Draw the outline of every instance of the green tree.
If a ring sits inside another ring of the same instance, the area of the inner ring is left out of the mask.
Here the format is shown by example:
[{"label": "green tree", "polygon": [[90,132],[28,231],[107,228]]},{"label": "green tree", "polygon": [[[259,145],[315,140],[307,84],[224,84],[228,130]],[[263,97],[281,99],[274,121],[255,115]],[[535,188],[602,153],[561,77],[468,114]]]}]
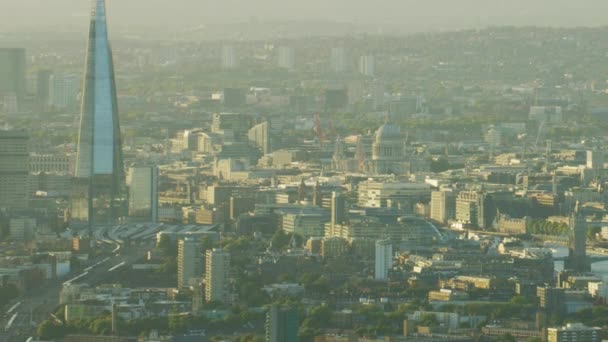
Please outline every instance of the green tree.
[{"label": "green tree", "polygon": [[41,338],[45,340],[51,340],[60,338],[64,336],[66,332],[64,326],[58,325],[48,320],[43,320],[40,324],[37,329],[37,335]]}]

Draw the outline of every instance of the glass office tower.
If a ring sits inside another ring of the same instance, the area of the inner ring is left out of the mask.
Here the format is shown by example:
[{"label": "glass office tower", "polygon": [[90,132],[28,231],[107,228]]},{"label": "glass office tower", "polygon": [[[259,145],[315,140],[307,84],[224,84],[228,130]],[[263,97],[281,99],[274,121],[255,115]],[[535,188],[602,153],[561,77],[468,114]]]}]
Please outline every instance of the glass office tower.
[{"label": "glass office tower", "polygon": [[115,223],[120,217],[126,216],[126,190],[116,93],[112,53],[108,39],[105,6],[104,0],[94,0],[92,10],[86,60],[77,156],[75,168],[75,177],[72,198],[72,219],[87,222],[91,225]]}]

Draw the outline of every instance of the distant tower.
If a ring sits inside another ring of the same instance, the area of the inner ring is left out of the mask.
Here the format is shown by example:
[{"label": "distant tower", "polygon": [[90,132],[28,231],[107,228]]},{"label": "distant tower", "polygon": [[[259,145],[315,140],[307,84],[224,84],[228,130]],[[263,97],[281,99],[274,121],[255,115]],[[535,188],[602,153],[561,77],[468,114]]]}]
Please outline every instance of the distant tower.
[{"label": "distant tower", "polygon": [[88,221],[89,225],[113,223],[126,214],[127,208],[125,179],[116,92],[112,54],[107,33],[105,0],[94,0],[91,16],[82,102],[74,185],[72,199],[72,217],[77,220]]},{"label": "distant tower", "polygon": [[331,223],[332,227],[337,224],[342,224],[345,220],[345,201],[343,195],[336,192],[332,192],[331,201]]},{"label": "distant tower", "polygon": [[565,269],[571,270],[577,272],[589,272],[591,269],[591,265],[586,253],[587,224],[585,218],[582,213],[579,202],[577,202],[574,211],[570,217],[569,224],[569,241],[568,245],[569,251],[568,257],[565,261]]},{"label": "distant tower", "polygon": [[320,186],[318,179],[313,189],[313,205],[317,206],[321,206],[322,204],[322,194]]},{"label": "distant tower", "polygon": [[201,247],[202,247],[201,242],[193,238],[186,238],[178,241],[177,274],[177,285],[178,289],[186,288],[190,286],[193,280],[202,276],[203,272],[203,257]]},{"label": "distant tower", "polygon": [[392,251],[392,242],[389,240],[378,240],[375,244],[375,279],[381,281],[386,281],[388,278],[388,271],[392,266],[392,260],[393,256]]},{"label": "distant tower", "polygon": [[365,55],[360,57],[359,64],[359,71],[362,75],[372,77],[375,75],[375,57],[372,55]]},{"label": "distant tower", "polygon": [[238,59],[236,51],[234,47],[232,46],[223,46],[221,52],[221,65],[223,69],[233,69],[237,67],[238,65]]},{"label": "distant tower", "polygon": [[301,201],[305,201],[307,198],[307,192],[306,185],[304,179],[301,179],[301,182],[298,189],[298,200]]},{"label": "distant tower", "polygon": [[287,69],[294,69],[295,65],[295,51],[293,47],[285,46],[283,46],[278,48],[278,65],[280,68]]},{"label": "distant tower", "polygon": [[211,250],[207,250],[205,259],[206,263],[205,268],[205,298],[206,302],[215,302],[228,303],[230,300],[229,280],[230,268],[230,254],[219,249],[215,249]]},{"label": "distant tower", "polygon": [[276,305],[273,305],[267,314],[266,321],[266,341],[271,342],[298,342],[299,338],[298,334],[299,328],[299,317],[297,309],[293,308],[283,308]]},{"label": "distant tower", "polygon": [[552,178],[552,192],[554,196],[557,196],[558,192],[558,188],[557,175],[555,171],[553,171]]},{"label": "distant tower", "polygon": [[348,67],[347,57],[347,53],[344,47],[335,47],[331,49],[330,56],[330,62],[331,70],[336,73],[339,73],[347,71]]}]

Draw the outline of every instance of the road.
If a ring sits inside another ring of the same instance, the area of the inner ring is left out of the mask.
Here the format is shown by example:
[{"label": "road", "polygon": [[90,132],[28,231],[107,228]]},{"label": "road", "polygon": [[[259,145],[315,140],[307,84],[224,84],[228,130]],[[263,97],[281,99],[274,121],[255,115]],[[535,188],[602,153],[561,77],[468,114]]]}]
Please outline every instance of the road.
[{"label": "road", "polygon": [[[53,280],[46,283],[41,288],[35,289],[6,306],[1,312],[3,316],[1,322],[3,328],[0,332],[0,341],[24,341],[29,337],[35,335],[38,324],[49,317],[57,307],[59,299],[59,294],[64,283],[68,282],[75,283],[84,283],[94,286],[101,284],[108,280],[109,276],[120,268],[130,266],[145,256],[146,252],[153,246],[153,242],[140,246],[135,246],[127,248],[121,248],[120,254],[113,254],[101,258],[81,272],[70,275],[64,279]],[[9,329],[5,329],[7,324],[14,314],[18,314]],[[17,302],[21,302],[12,311],[8,312]]]}]

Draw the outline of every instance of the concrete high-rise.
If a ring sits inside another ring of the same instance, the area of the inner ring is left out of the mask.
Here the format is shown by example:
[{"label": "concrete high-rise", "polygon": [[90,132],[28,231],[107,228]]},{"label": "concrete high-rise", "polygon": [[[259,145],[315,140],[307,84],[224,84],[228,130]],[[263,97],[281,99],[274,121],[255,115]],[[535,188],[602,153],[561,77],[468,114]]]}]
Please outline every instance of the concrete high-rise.
[{"label": "concrete high-rise", "polygon": [[365,55],[360,57],[359,64],[359,71],[362,75],[372,77],[375,75],[375,57],[372,55]]},{"label": "concrete high-rise", "polygon": [[201,248],[202,248],[201,242],[196,239],[190,238],[186,238],[178,241],[177,276],[177,287],[180,289],[194,285],[194,279],[202,277],[203,271],[203,257]]},{"label": "concrete high-rise", "polygon": [[230,265],[230,254],[219,249],[214,249],[210,250],[207,250],[205,258],[205,300],[208,302],[217,302],[226,303],[230,301],[229,281]]},{"label": "concrete high-rise", "polygon": [[156,223],[158,219],[158,167],[154,166],[142,166],[138,167],[133,167],[129,169],[128,181],[129,195],[129,216]]},{"label": "concrete high-rise", "polygon": [[16,96],[19,101],[25,96],[26,90],[26,50],[22,48],[0,48],[0,97],[6,96],[12,94]]},{"label": "concrete high-rise", "polygon": [[430,212],[430,218],[435,221],[442,223],[446,223],[450,220],[455,219],[456,205],[456,197],[455,192],[446,190],[442,190],[438,191],[434,191],[431,193]]},{"label": "concrete high-rise", "polygon": [[263,154],[267,154],[271,152],[270,137],[269,138],[270,125],[268,121],[265,121],[252,127],[248,132],[248,138],[249,142],[257,147]]},{"label": "concrete high-rise", "polygon": [[392,261],[393,257],[392,250],[392,242],[389,240],[377,240],[375,246],[375,279],[377,280],[384,281],[388,279],[388,271],[392,266]]},{"label": "concrete high-rise", "polygon": [[28,147],[29,135],[23,131],[6,131],[0,130],[0,209],[20,209],[28,207],[28,177],[29,173],[28,168]]},{"label": "concrete high-rise", "polygon": [[118,218],[126,215],[126,190],[118,112],[114,71],[111,47],[108,41],[105,0],[94,0],[92,8],[86,61],[84,85],[81,110],[81,116],[72,200],[72,219],[88,222],[90,227],[96,224],[106,224],[116,222]]},{"label": "concrete high-rise", "polygon": [[331,226],[340,225],[345,222],[345,199],[343,195],[336,192],[332,192],[331,199]]}]

